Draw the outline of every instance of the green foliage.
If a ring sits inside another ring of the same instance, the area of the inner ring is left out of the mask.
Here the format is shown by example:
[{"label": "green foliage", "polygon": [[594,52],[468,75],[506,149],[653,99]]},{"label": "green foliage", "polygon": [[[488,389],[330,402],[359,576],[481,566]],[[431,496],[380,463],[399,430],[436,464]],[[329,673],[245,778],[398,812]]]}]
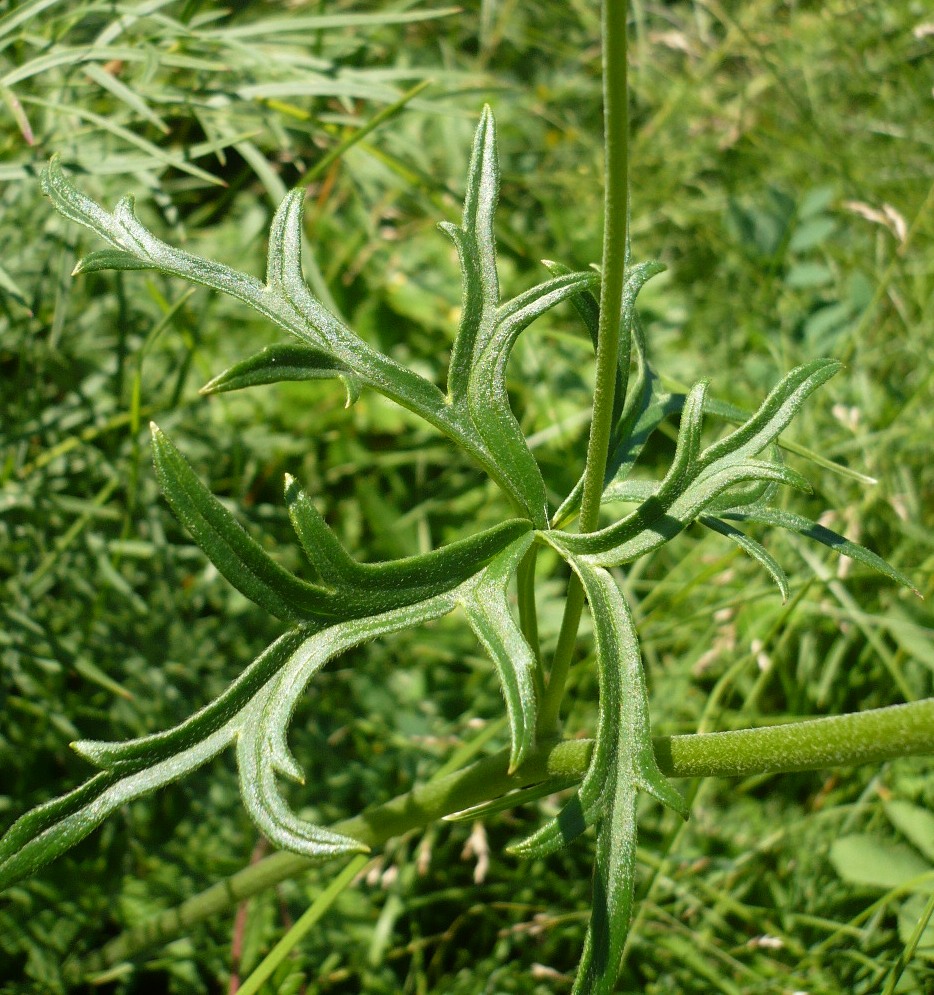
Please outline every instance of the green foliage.
[{"label": "green foliage", "polygon": [[[78,743],[75,749],[106,771],[69,795],[19,819],[0,844],[0,884],[8,886],[81,840],[120,804],[187,774],[236,741],[241,791],[247,810],[261,832],[278,846],[312,858],[326,857],[360,848],[355,840],[305,822],[290,811],[277,786],[277,774],[304,780],[285,738],[296,704],[314,674],[333,657],[368,639],[429,621],[463,604],[471,626],[498,666],[512,732],[511,768],[519,767],[531,751],[536,723],[536,658],[508,608],[507,585],[533,538],[531,522],[512,522],[427,555],[367,568],[354,563],[306,497],[288,480],[290,515],[313,566],[322,549],[321,586],[306,583],[278,565],[201,483],[173,444],[153,425],[153,458],[163,491],[173,511],[215,566],[242,594],[278,618],[297,626],[254,663],[231,689],[197,715],[169,732],[121,744]],[[504,304],[500,304],[492,226],[499,185],[495,132],[489,108],[484,110],[475,139],[461,229],[448,228],[457,246],[464,275],[462,317],[452,356],[446,398],[429,382],[368,347],[311,295],[300,271],[302,192],[290,193],[276,213],[270,233],[266,283],[168,247],[140,225],[127,198],[110,215],[71,185],[55,161],[44,176],[43,187],[61,213],[111,242],[117,249],[94,253],[76,267],[76,273],[151,268],[229,293],[311,345],[331,375],[335,365],[424,418],[472,454],[534,521],[547,521],[542,476],[511,409],[505,387],[505,362],[520,332],[555,303],[580,294],[594,276],[564,273]],[[834,361],[818,360],[789,374],[740,428],[702,451],[700,445],[706,385],[702,382],[684,399],[677,449],[666,477],[633,514],[597,533],[578,535],[545,530],[534,533],[566,558],[582,581],[595,625],[601,708],[592,760],[580,788],[560,816],[515,850],[521,855],[545,855],[599,822],[593,917],[575,990],[594,992],[612,990],[631,914],[634,879],[636,790],[645,790],[687,816],[686,808],[655,765],[642,663],[629,611],[606,567],[632,561],[669,541],[736,485],[758,481],[808,487],[801,476],[780,464],[750,459],[775,441],[811,392],[840,368]],[[652,270],[641,268],[628,277],[622,320],[632,327],[636,294]],[[622,409],[619,446],[627,448],[641,416]],[[269,363],[261,383],[273,379]],[[283,379],[296,378],[290,364]],[[888,575],[908,583],[889,567]]]},{"label": "green foliage", "polygon": [[[546,263],[551,278],[503,302],[499,283],[529,285],[533,258],[558,246],[572,259],[591,260],[595,248],[573,211],[594,215],[596,185],[562,132],[543,162],[529,160],[548,133],[536,114],[509,121],[501,168],[492,114],[484,110],[475,138],[460,224],[445,221],[463,276],[459,313],[448,285],[454,264],[410,240],[400,263],[384,226],[439,211],[449,217],[462,125],[410,116],[383,145],[347,144],[362,123],[352,99],[406,105],[391,76],[360,69],[352,32],[423,20],[424,11],[224,21],[193,4],[127,20],[125,46],[111,27],[91,47],[58,43],[34,60],[21,26],[44,9],[33,2],[0,22],[19,63],[2,81],[44,137],[33,155],[11,159],[3,178],[22,180],[57,149],[44,186],[59,210],[111,244],[77,264],[85,280],[67,284],[75,254],[50,229],[30,250],[58,294],[32,291],[34,276],[6,246],[0,279],[9,327],[28,324],[11,394],[4,567],[11,577],[4,680],[16,710],[6,755],[60,757],[63,739],[103,772],[51,803],[46,776],[12,780],[6,807],[21,815],[0,844],[0,878],[13,884],[68,850],[119,809],[136,829],[136,853],[122,858],[122,923],[141,922],[245,860],[251,832],[231,801],[238,788],[254,825],[276,845],[316,859],[362,847],[352,836],[325,827],[367,798],[429,777],[438,752],[411,744],[466,732],[461,715],[489,720],[487,739],[455,749],[456,765],[505,735],[510,772],[535,758],[546,651],[554,645],[561,570],[579,576],[589,601],[596,660],[573,669],[567,728],[596,729],[596,746],[581,785],[550,779],[468,810],[475,818],[573,790],[516,851],[532,862],[523,882],[494,856],[494,882],[477,893],[490,914],[474,912],[467,877],[432,873],[418,902],[415,848],[405,840],[386,858],[401,876],[375,923],[365,903],[343,895],[345,934],[322,936],[320,949],[341,951],[320,973],[332,988],[349,961],[363,991],[400,990],[392,956],[412,957],[407,989],[474,991],[488,978],[506,990],[536,990],[528,947],[499,924],[560,908],[543,926],[549,962],[572,968],[587,907],[593,906],[576,991],[611,991],[626,939],[646,958],[623,964],[629,988],[702,991],[720,965],[720,988],[790,982],[803,924],[771,923],[788,953],[750,952],[748,973],[727,965],[772,900],[846,917],[846,892],[797,896],[783,871],[770,893],[749,874],[738,909],[715,897],[753,856],[782,807],[751,784],[715,799],[722,817],[716,828],[697,799],[685,829],[636,804],[640,790],[683,812],[686,804],[657,769],[649,722],[666,729],[731,724],[885,704],[886,671],[917,697],[929,689],[924,614],[857,575],[860,608],[821,562],[816,583],[740,529],[767,525],[819,543],[905,585],[905,574],[823,524],[826,506],[854,507],[837,527],[901,558],[913,527],[823,481],[805,516],[785,510],[779,484],[810,490],[784,456],[804,448],[781,436],[808,396],[840,367],[821,352],[850,356],[880,302],[845,275],[834,195],[731,192],[716,247],[717,280],[689,252],[708,208],[670,192],[679,163],[711,177],[709,140],[677,142],[687,107],[730,85],[714,75],[689,93],[642,91],[669,58],[640,60],[653,36],[638,33],[634,213],[658,220],[651,239],[636,221],[635,248],[663,249],[676,272],[649,284],[660,263],[630,264],[620,316],[633,341],[633,370],[619,363],[607,465],[603,527],[585,536],[567,529],[580,504],[581,343],[597,343],[596,272]],[[917,479],[888,454],[918,449],[896,419],[873,441],[815,413],[801,430],[823,465],[881,451],[867,467],[916,504]],[[559,42],[541,61],[523,60],[569,131],[597,106],[589,79],[558,69]],[[184,991],[228,970],[224,945],[185,940],[154,965]],[[153,433],[156,476],[171,509],[222,577],[218,579],[158,508],[136,429],[154,415],[200,467],[216,452],[209,488],[162,431]],[[4,941],[45,989],[55,989],[74,931]],[[420,936],[435,920],[480,916],[467,962],[420,961]],[[880,339],[837,392],[884,422],[895,405],[861,368],[892,362]],[[302,190],[285,191],[310,172],[296,134],[344,156],[306,218]],[[747,395],[796,363],[753,415],[677,381],[739,368],[721,394]],[[113,826],[43,873],[49,883],[125,850]],[[192,771],[235,743],[239,778],[218,767],[145,807],[126,804]],[[570,13],[547,7],[511,20],[488,4],[485,30],[516,39],[523,19],[554,29]],[[100,92],[77,137],[62,127],[81,66]],[[726,552],[725,536],[767,570],[787,605],[780,609]],[[150,195],[160,213],[145,225],[126,199],[111,213],[112,174]],[[273,907],[258,900],[243,969],[250,970],[275,932]],[[250,276],[268,198],[276,199],[264,282]],[[659,934],[668,912],[705,917],[699,940]],[[214,398],[184,428],[189,380],[219,368],[202,392]],[[66,913],[77,923],[100,919],[107,894],[90,889]],[[280,42],[290,68],[268,71],[244,39]],[[594,895],[586,895],[587,846],[558,848],[596,825]],[[924,295],[926,273],[913,270],[895,308],[906,315]],[[565,26],[569,57],[595,30],[584,10]],[[208,316],[177,291],[178,278],[214,289]],[[42,906],[42,882],[10,889],[18,911]],[[319,966],[302,954],[275,982],[283,991]],[[208,82],[224,64],[235,100],[221,111]],[[194,106],[206,140],[193,144],[175,121]],[[458,326],[445,379],[437,338],[452,319]],[[770,287],[783,295],[769,339],[760,332]],[[321,66],[289,38],[297,26],[316,35]],[[732,57],[744,30],[718,38],[714,68]],[[499,819],[488,828],[495,856],[517,832]],[[554,307],[569,300],[585,334],[568,334]],[[298,340],[256,347],[268,320]],[[436,863],[456,864],[462,840],[437,841]],[[708,444],[703,415],[739,426]],[[791,780],[785,811],[818,788]],[[700,883],[684,871],[696,857],[716,865]],[[235,680],[216,660],[256,658]],[[51,590],[75,604],[59,614],[41,603]],[[507,708],[497,725],[490,660]],[[645,134],[659,126],[671,154],[646,145]],[[880,965],[892,946],[892,930],[874,936]],[[432,622],[431,653],[408,630]],[[5,202],[5,227],[34,211]],[[390,956],[392,932],[404,923],[411,939]],[[922,363],[912,363],[902,379],[911,398]],[[307,889],[289,885],[288,901],[307,906]],[[303,704],[312,675],[323,699]],[[662,350],[675,377],[654,369]],[[206,194],[224,176],[232,193]],[[353,666],[323,669],[343,653]],[[238,523],[261,522],[262,540]],[[754,157],[743,142],[726,156]],[[539,338],[519,337],[538,318]]]}]

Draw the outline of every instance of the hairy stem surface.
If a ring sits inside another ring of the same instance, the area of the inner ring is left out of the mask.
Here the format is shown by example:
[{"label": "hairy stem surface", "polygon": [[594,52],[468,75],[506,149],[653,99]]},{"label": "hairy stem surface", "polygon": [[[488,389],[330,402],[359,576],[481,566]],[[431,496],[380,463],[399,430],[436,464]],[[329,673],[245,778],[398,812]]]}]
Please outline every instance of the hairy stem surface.
[{"label": "hairy stem surface", "polygon": [[[671,777],[746,776],[875,763],[903,756],[934,755],[934,697],[922,701],[864,712],[748,730],[654,738],[657,762],[662,772]],[[587,739],[542,743],[522,767],[510,775],[508,749],[337,824],[331,828],[377,848],[393,837],[430,824],[447,815],[521,787],[552,779],[582,778],[588,766],[593,743]],[[314,866],[307,858],[280,851],[218,883],[176,907],[117,937],[79,967],[82,974],[104,970],[184,933],[195,924]]]},{"label": "hairy stem surface", "polygon": [[[631,332],[622,320],[622,299],[627,258],[629,207],[628,188],[627,0],[604,0],[602,11],[604,130],[604,224],[600,303],[593,410],[585,468],[579,526],[581,532],[591,532],[597,527],[612,428],[617,368],[624,370],[621,386],[625,395],[631,351]],[[542,713],[541,730],[556,728],[584,601],[580,582],[575,575],[570,580],[559,642],[552,665]]]}]

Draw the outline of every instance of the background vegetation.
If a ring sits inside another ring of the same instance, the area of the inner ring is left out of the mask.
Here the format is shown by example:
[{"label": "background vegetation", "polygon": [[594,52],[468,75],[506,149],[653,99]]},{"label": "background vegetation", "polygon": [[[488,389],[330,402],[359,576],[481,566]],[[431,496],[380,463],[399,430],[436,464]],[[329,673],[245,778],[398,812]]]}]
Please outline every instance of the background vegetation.
[{"label": "background vegetation", "polygon": [[[146,422],[155,416],[214,490],[242,512],[290,567],[300,569],[281,499],[282,472],[296,474],[361,558],[399,556],[502,518],[496,495],[446,443],[370,392],[348,409],[338,383],[283,385],[205,399],[196,392],[213,374],[281,335],[236,303],[147,273],[69,277],[92,237],[58,217],[38,193],[37,171],[58,151],[87,193],[108,204],[133,191],[143,217],[172,241],[261,275],[270,213],[287,187],[309,180],[307,278],[360,333],[440,379],[460,306],[456,258],[434,223],[457,218],[472,128],[484,100],[497,112],[504,176],[499,225],[502,283],[513,293],[541,278],[543,256],[580,268],[599,258],[601,118],[597,3],[491,0],[444,11],[408,3],[14,1],[0,4],[0,439],[0,818],[5,822],[85,776],[70,739],[132,736],[174,724],[223,687],[279,630],[210,568],[160,499],[149,461]],[[928,603],[777,534],[768,544],[793,571],[793,596],[784,607],[764,576],[718,537],[694,532],[636,565],[627,578],[651,678],[654,727],[661,733],[729,728],[880,706],[934,694],[932,595],[934,200],[931,72],[934,26],[925,2],[632,0],[633,238],[636,258],[660,257],[670,268],[641,295],[654,363],[675,385],[708,375],[716,395],[749,406],[791,365],[829,354],[849,363],[796,423],[797,442],[816,443],[853,473],[811,472],[818,493],[795,506],[815,517],[834,507],[834,525],[912,575]],[[641,832],[640,903],[619,991],[876,993],[895,983],[899,958],[934,886],[897,887],[934,864],[930,762],[906,760],[871,769],[698,784],[687,826],[647,803]],[[442,825],[394,843],[279,970],[269,992],[562,992],[579,954],[589,901],[587,845],[527,867],[501,855],[502,846],[535,824],[536,811],[519,810],[483,825]],[[11,889],[0,903],[0,992],[60,991],[63,964],[241,867],[260,851],[227,757],[158,796],[136,803],[36,879]],[[452,619],[353,651],[318,678],[292,737],[310,782],[293,800],[324,823],[409,788],[478,736],[506,742],[495,676],[465,628]],[[250,971],[334,873],[326,868],[285,884],[115,973],[110,991],[222,992]],[[592,363],[570,308],[547,317],[519,341],[510,384],[554,497],[565,495],[581,470]],[[934,930],[929,929],[893,991],[934,991]],[[582,651],[566,731],[590,731],[596,680]],[[542,585],[543,643],[554,644],[563,580]],[[390,122],[359,132],[423,80],[431,80]],[[662,439],[646,466],[668,460]]]}]

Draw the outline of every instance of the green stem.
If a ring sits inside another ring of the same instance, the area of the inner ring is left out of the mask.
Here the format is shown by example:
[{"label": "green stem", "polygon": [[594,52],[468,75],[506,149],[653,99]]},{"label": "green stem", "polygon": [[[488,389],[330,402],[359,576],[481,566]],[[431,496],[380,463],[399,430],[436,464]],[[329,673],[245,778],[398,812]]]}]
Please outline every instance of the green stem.
[{"label": "green stem", "polygon": [[[654,743],[660,770],[672,777],[744,776],[876,763],[904,756],[934,755],[934,697],[921,701],[865,712],[749,730],[655,738]],[[520,770],[508,775],[508,749],[334,825],[334,829],[377,848],[389,839],[515,789],[549,780],[563,781],[584,776],[593,744],[588,739],[542,743]],[[281,851],[250,866],[172,909],[114,939],[79,967],[83,973],[99,971],[129,959],[152,946],[165,943],[190,929],[193,925],[314,866],[312,860]]]},{"label": "green stem", "polygon": [[328,909],[351,883],[369,859],[365,854],[356,855],[318,896],[311,905],[250,975],[238,991],[240,995],[255,995]]},{"label": "green stem", "polygon": [[539,544],[533,543],[520,561],[517,571],[517,595],[520,625],[521,630],[531,648],[537,664],[535,675],[536,683],[536,692],[540,701],[544,691],[544,684],[541,666],[541,653],[535,597],[535,571]]},{"label": "green stem", "polygon": [[[629,206],[628,199],[628,171],[627,0],[603,0],[602,15],[603,91],[604,107],[604,224],[600,302],[593,411],[584,473],[579,528],[581,532],[591,532],[597,528],[609,448],[618,368],[625,372],[620,384],[624,396],[617,399],[619,409],[624,401],[631,354],[631,331],[622,320],[622,299],[627,259]],[[559,642],[552,665],[542,715],[541,730],[548,731],[556,726],[584,602],[580,583],[574,575],[570,580]]]},{"label": "green stem", "polygon": [[556,647],[550,671],[548,684],[543,699],[539,714],[538,733],[540,737],[556,731],[559,726],[560,710],[564,695],[564,691],[577,639],[577,632],[585,600],[582,585],[576,574],[572,574],[568,584],[563,616]]}]

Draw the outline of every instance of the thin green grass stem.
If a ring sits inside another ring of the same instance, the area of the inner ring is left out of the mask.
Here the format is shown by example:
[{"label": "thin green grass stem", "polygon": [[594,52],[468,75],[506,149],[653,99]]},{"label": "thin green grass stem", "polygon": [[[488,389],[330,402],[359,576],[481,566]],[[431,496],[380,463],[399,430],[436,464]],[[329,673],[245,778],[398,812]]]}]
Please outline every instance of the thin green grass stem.
[{"label": "thin green grass stem", "polygon": [[921,916],[915,926],[901,954],[893,967],[882,995],[894,995],[898,984],[905,969],[913,957],[931,918],[934,913],[934,893],[928,900]]},{"label": "thin green grass stem", "polygon": [[343,891],[350,886],[356,876],[370,858],[364,854],[356,855],[317,897],[301,917],[288,931],[250,975],[238,990],[239,995],[256,995],[268,979],[334,903]]},{"label": "thin green grass stem", "polygon": [[348,136],[303,175],[297,186],[307,186],[320,176],[347,151],[384,123],[398,115],[412,99],[417,96],[433,82],[430,78],[421,81],[405,93],[400,99],[378,112],[363,126]]},{"label": "thin green grass stem", "polygon": [[[631,332],[622,320],[622,299],[626,272],[629,216],[628,167],[627,0],[603,0],[602,16],[603,88],[604,110],[604,225],[599,318],[593,410],[585,467],[579,526],[581,532],[591,532],[597,528],[605,477],[615,399],[620,407],[626,397],[615,398],[617,368],[622,368],[628,376],[631,350]],[[539,727],[544,731],[556,728],[584,601],[581,586],[575,575],[570,581],[558,645],[552,664]],[[626,376],[621,385],[625,396]]]}]

